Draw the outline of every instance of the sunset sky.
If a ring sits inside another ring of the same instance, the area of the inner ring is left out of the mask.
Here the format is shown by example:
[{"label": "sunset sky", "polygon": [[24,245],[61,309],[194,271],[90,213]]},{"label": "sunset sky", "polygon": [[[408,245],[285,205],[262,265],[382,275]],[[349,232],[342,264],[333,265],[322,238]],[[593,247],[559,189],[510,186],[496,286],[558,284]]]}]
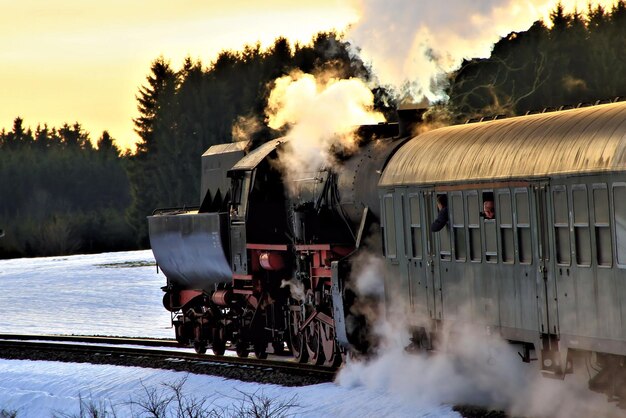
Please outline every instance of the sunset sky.
[{"label": "sunset sky", "polygon": [[[0,0],[0,128],[11,129],[15,116],[23,117],[25,126],[35,129],[38,123],[58,127],[65,123],[79,122],[94,141],[106,129],[122,148],[131,147],[138,138],[133,131],[132,118],[137,117],[135,96],[149,72],[150,63],[161,55],[170,60],[174,68],[178,69],[187,55],[208,65],[222,49],[239,49],[246,43],[261,42],[261,46],[269,46],[278,35],[306,44],[316,32],[335,28],[347,32],[348,38],[363,49],[363,53],[383,82],[399,84],[407,79],[421,85],[420,94],[434,95],[423,86],[434,73],[452,68],[463,56],[486,55],[495,40],[513,30],[525,30],[533,21],[546,16],[557,2],[552,0],[452,0],[445,2],[430,0],[265,0],[184,0],[177,2],[158,0],[110,0],[105,2],[89,0]],[[437,62],[425,60],[423,51],[431,47],[439,57]],[[586,10],[585,1],[563,0],[571,10],[577,2],[579,9]],[[614,1],[599,1],[610,6]]]}]

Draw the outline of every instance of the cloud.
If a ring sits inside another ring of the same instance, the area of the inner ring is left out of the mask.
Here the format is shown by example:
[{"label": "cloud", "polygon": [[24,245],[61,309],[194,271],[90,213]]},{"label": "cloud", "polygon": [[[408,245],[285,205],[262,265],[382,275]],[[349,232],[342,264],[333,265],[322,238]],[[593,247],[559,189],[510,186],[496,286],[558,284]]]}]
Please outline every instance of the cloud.
[{"label": "cloud", "polygon": [[[484,0],[473,2],[462,0],[451,0],[444,2],[432,0],[397,0],[390,2],[383,0],[353,0],[353,5],[360,17],[347,33],[348,38],[361,49],[361,55],[371,63],[380,82],[398,87],[409,87],[415,99],[425,95],[431,100],[442,97],[439,78],[443,72],[455,69],[464,58],[489,57],[493,44],[501,37],[513,31],[522,31],[528,29],[537,20],[549,21],[549,14],[556,6],[559,0]],[[561,0],[566,11],[587,10],[587,1]],[[613,0],[591,1],[592,7],[599,4],[609,8],[614,4]]]}]

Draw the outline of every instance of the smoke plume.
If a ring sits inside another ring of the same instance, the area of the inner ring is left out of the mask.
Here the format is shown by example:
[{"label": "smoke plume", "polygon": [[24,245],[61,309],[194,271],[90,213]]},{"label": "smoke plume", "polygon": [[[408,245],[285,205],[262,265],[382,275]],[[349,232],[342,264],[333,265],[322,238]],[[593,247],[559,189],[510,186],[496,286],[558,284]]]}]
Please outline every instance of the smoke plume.
[{"label": "smoke plume", "polygon": [[[517,353],[520,348],[503,340],[497,335],[488,333],[485,328],[462,321],[465,317],[476,323],[479,319],[464,307],[460,307],[454,329],[444,329],[436,351],[409,353],[406,349],[409,343],[409,325],[428,324],[429,318],[419,318],[419,312],[409,310],[407,290],[386,286],[387,299],[394,302],[378,309],[370,308],[371,312],[379,312],[376,316],[369,315],[367,319],[376,321],[373,328],[378,346],[377,355],[366,360],[351,359],[338,375],[336,383],[347,386],[363,386],[394,396],[400,396],[407,404],[422,408],[440,404],[475,405],[504,411],[511,416],[524,416],[560,418],[599,416],[624,417],[626,412],[607,402],[606,397],[590,391],[587,386],[588,373],[567,376],[565,381],[542,378],[537,362],[524,364]],[[360,259],[355,265],[362,266],[353,277],[357,291],[364,291],[367,298],[372,294],[372,283],[382,283],[384,274],[389,275],[391,283],[400,279],[387,271],[379,259]]]},{"label": "smoke plume", "polygon": [[[442,98],[443,73],[457,68],[464,58],[477,58],[489,56],[493,44],[500,38],[513,31],[527,30],[533,22],[541,19],[548,24],[550,12],[554,10],[559,0],[482,0],[474,2],[463,0],[451,0],[444,2],[433,0],[397,0],[390,2],[383,0],[351,0],[360,17],[347,33],[347,37],[359,48],[361,56],[371,64],[381,83],[395,86],[412,100],[418,100],[425,96],[432,101]],[[614,0],[585,1],[579,0],[560,0],[567,12],[587,10],[588,3],[594,6],[599,4],[609,8],[614,4]]]},{"label": "smoke plume", "polygon": [[333,152],[338,150],[349,151],[355,147],[355,139],[353,134],[358,125],[373,124],[384,121],[382,114],[373,111],[373,95],[364,83],[357,79],[339,79],[296,72],[275,80],[275,85],[270,94],[266,111],[270,127],[277,130],[286,129],[288,141],[280,156],[281,163],[284,167],[290,182],[309,177],[310,173],[333,163]]},{"label": "smoke plume", "polygon": [[262,123],[256,117],[252,116],[238,116],[234,122],[232,126],[231,131],[233,142],[246,141],[250,139],[262,129]]},{"label": "smoke plume", "polygon": [[281,280],[281,288],[289,287],[291,297],[299,302],[303,302],[306,297],[306,291],[303,283],[299,280],[293,278],[289,280]]}]

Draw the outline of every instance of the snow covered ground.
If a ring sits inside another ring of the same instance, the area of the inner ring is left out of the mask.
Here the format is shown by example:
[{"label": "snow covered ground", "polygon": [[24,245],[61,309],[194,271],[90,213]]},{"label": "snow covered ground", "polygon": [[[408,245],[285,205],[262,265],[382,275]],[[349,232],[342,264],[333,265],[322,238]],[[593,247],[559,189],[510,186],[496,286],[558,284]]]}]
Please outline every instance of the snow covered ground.
[{"label": "snow covered ground", "polygon": [[[515,350],[504,342],[485,344],[484,338],[467,335],[448,353],[431,356],[408,355],[403,349],[406,341],[394,338],[393,323],[381,325],[381,334],[389,336],[384,356],[366,364],[351,363],[341,371],[335,383],[296,388],[254,384],[214,377],[156,370],[96,365],[0,360],[0,410],[18,410],[18,417],[25,418],[79,413],[80,398],[92,405],[113,407],[118,417],[145,416],[137,402],[145,401],[151,394],[172,395],[170,388],[184,381],[183,390],[186,396],[206,400],[209,406],[227,416],[251,398],[271,398],[274,406],[293,404],[285,415],[300,417],[456,417],[451,404],[474,403],[505,408],[516,416],[550,417],[625,416],[602,396],[589,392],[584,384],[568,378],[565,382],[541,379],[537,371],[520,362]],[[173,338],[169,314],[161,305],[164,276],[157,273],[151,251],[140,251],[78,256],[9,260],[0,260],[0,333],[71,334]]]},{"label": "snow covered ground", "polygon": [[[128,402],[144,399],[154,388],[164,394],[170,393],[164,385],[175,385],[183,379],[185,393],[198,399],[205,398],[219,411],[231,411],[250,397],[274,399],[274,405],[295,404],[286,412],[298,417],[447,417],[459,416],[450,407],[439,402],[412,402],[404,396],[391,395],[384,387],[370,388],[354,379],[343,384],[326,384],[297,388],[288,388],[271,385],[261,385],[207,376],[198,376],[166,371],[109,366],[25,361],[0,360],[0,409],[18,410],[18,417],[37,418],[51,416],[56,413],[78,414],[81,398],[97,405],[113,406],[119,417],[140,416],[141,408]],[[151,250],[75,256],[9,260],[0,260],[0,333],[69,334],[173,338],[169,313],[161,306],[165,276],[157,274]]]}]

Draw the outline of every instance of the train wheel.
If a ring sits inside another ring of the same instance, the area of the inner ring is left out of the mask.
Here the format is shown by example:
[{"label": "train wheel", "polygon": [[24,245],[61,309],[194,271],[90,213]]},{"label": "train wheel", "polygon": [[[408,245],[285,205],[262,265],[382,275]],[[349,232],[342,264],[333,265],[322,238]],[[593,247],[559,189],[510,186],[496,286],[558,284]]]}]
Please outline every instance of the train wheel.
[{"label": "train wheel", "polygon": [[267,359],[268,355],[266,350],[267,346],[267,344],[263,342],[255,342],[254,347],[254,353],[256,358],[259,359]]},{"label": "train wheel", "polygon": [[336,367],[340,365],[342,361],[341,351],[340,351],[335,338],[335,333],[333,327],[325,323],[321,323],[321,340],[322,348],[324,355],[324,365],[331,367]]},{"label": "train wheel", "polygon": [[235,347],[236,352],[238,357],[245,358],[247,358],[249,355],[248,345],[247,344],[242,342],[238,342]]},{"label": "train wheel", "polygon": [[305,339],[305,334],[299,331],[299,327],[302,321],[302,314],[299,306],[290,305],[289,328],[289,344],[294,357],[298,363],[306,363],[308,359],[308,352],[306,348]]},{"label": "train wheel", "polygon": [[221,356],[225,353],[225,347],[226,343],[224,337],[224,331],[223,327],[218,327],[212,329],[212,335],[213,339],[212,344],[212,351],[214,355]]},{"label": "train wheel", "polygon": [[207,343],[204,341],[194,341],[193,345],[194,349],[197,354],[205,354],[207,350]]},{"label": "train wheel", "polygon": [[282,341],[273,341],[272,344],[273,351],[275,355],[283,355],[285,351],[285,343]]},{"label": "train wheel", "polygon": [[309,358],[309,363],[320,365],[324,363],[324,355],[322,341],[320,321],[314,320],[309,323],[305,330],[306,338],[306,348],[308,352]]}]

